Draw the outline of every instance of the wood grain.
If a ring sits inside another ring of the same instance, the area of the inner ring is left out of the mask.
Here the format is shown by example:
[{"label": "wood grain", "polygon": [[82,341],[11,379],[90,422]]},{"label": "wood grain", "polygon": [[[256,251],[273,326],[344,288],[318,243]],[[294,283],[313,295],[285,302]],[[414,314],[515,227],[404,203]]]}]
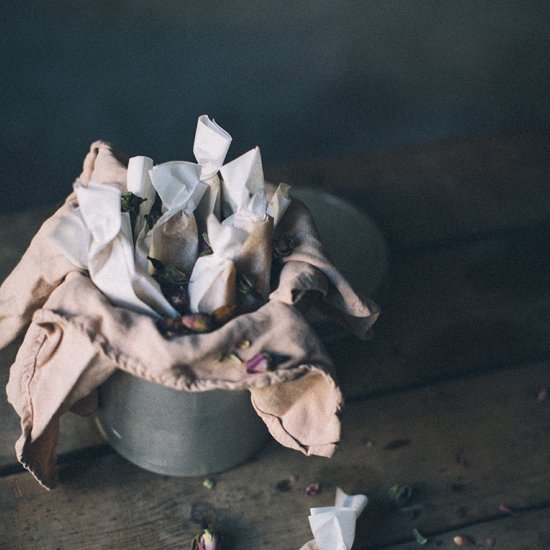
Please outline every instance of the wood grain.
[{"label": "wood grain", "polygon": [[[457,545],[453,542],[454,536],[464,536],[469,538],[472,542],[469,548],[524,550],[544,550],[550,548],[550,507],[541,509],[531,510],[504,516],[495,520],[485,522],[436,534],[429,538],[429,548],[436,547],[442,550],[457,550]],[[386,546],[387,550],[419,550],[420,546],[415,542],[411,542],[397,545]]]},{"label": "wood grain", "polygon": [[366,343],[350,338],[329,344],[329,351],[337,363],[341,386],[348,397],[362,396],[398,387],[405,387],[476,371],[500,367],[549,356],[550,352],[550,277],[550,229],[539,228],[484,240],[476,243],[404,252],[394,259],[387,287],[379,300],[383,315],[374,327],[375,339]]},{"label": "wood grain", "polygon": [[302,185],[337,192],[376,219],[392,245],[408,246],[437,241],[458,239],[545,222],[550,216],[550,192],[547,184],[550,171],[550,134],[546,132],[527,132],[518,135],[468,138],[423,144],[375,153],[317,160],[285,166],[269,167],[266,171],[267,178],[275,182],[284,181],[292,185]]},{"label": "wood grain", "polygon": [[[550,229],[542,227],[468,244],[403,251],[393,257],[389,280],[379,300],[383,313],[375,328],[375,337],[371,342],[361,342],[350,336],[327,345],[337,365],[340,384],[347,398],[354,398],[458,376],[468,373],[492,369],[550,356],[550,261]],[[60,453],[92,445],[98,442],[96,431],[89,419],[66,414],[63,424]],[[6,400],[0,398],[0,467],[13,463],[13,444],[19,436],[19,422]],[[15,356],[16,345],[0,353],[0,384],[7,382],[7,371]]]},{"label": "wood grain", "polygon": [[[482,548],[487,537],[496,536],[498,548],[550,548],[550,480],[550,400],[538,402],[539,389],[550,386],[550,262],[550,189],[546,183],[550,167],[550,140],[543,132],[450,141],[346,158],[322,160],[266,169],[268,178],[319,187],[347,198],[377,220],[390,244],[391,273],[377,299],[383,310],[373,341],[364,343],[346,337],[329,344],[348,403],[343,413],[344,441],[334,459],[309,458],[270,442],[251,462],[216,477],[217,486],[209,492],[198,478],[170,478],[143,471],[104,448],[91,420],[69,414],[64,417],[60,445],[62,486],[48,494],[26,473],[17,473],[12,448],[19,434],[19,420],[5,399],[0,399],[0,547],[9,549],[186,548],[198,527],[190,518],[191,505],[202,502],[214,507],[228,548],[296,549],[311,537],[307,520],[309,506],[331,505],[336,485],[348,492],[366,492],[372,500],[358,523],[356,550],[376,548],[416,549],[411,530],[416,527],[443,548],[455,548],[451,537],[460,532],[472,536]],[[0,216],[0,280],[10,272],[51,207]],[[407,509],[396,507],[387,494],[394,483],[412,485],[415,495]],[[0,385],[4,386],[18,343],[0,352]],[[288,492],[277,491],[276,483],[291,475],[300,475],[299,482]],[[315,498],[304,495],[303,486],[319,480],[324,488]],[[512,517],[498,509],[503,504],[515,511]]]},{"label": "wood grain", "polygon": [[[331,159],[321,159],[284,166],[268,166],[265,171],[268,179],[319,188],[346,198],[377,220],[393,247],[419,246],[447,239],[457,240],[546,223],[550,220],[550,192],[547,181],[550,170],[550,134],[532,131],[516,135],[469,138],[417,145],[395,150]],[[52,204],[26,211],[0,215],[0,234],[3,243],[0,252],[0,280],[6,276],[18,260],[43,220],[55,210]]]},{"label": "wood grain", "polygon": [[[503,503],[522,516],[522,510],[550,504],[550,487],[547,483],[550,445],[550,402],[537,402],[539,387],[550,384],[548,364],[535,365],[482,375],[351,403],[344,412],[344,442],[334,459],[309,458],[272,443],[247,464],[216,476],[217,485],[211,491],[203,487],[201,478],[167,478],[138,469],[116,455],[83,459],[61,466],[62,486],[51,494],[43,490],[27,473],[0,478],[0,538],[5,549],[48,548],[186,548],[197,527],[189,518],[190,506],[203,501],[215,508],[229,549],[262,548],[273,550],[298,549],[310,536],[307,520],[309,506],[331,505],[337,485],[349,493],[364,492],[372,499],[358,523],[356,550],[409,541],[413,526],[428,534],[450,531],[505,516],[498,508]],[[395,483],[413,487],[414,497],[405,510],[394,505],[387,492]],[[277,491],[276,483],[291,475],[300,475],[299,482],[288,492]],[[305,495],[302,487],[314,481],[322,482],[322,492],[313,498]],[[375,442],[371,447],[363,443],[367,435]]]}]

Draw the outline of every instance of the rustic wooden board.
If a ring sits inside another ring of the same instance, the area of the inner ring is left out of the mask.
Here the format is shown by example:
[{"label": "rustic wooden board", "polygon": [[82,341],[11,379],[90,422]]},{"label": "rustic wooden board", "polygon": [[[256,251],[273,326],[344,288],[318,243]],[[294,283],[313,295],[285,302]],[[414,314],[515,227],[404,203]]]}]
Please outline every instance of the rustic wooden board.
[{"label": "rustic wooden board", "polygon": [[550,227],[523,231],[504,237],[496,237],[471,244],[404,252],[394,258],[387,287],[379,301],[383,313],[376,326],[374,340],[365,343],[349,338],[344,343],[338,342],[328,346],[337,363],[341,384],[347,397],[359,396],[400,386],[412,385],[470,372],[513,364],[548,356],[550,352],[550,276]]},{"label": "rustic wooden board", "polygon": [[[330,505],[337,484],[349,492],[366,491],[372,500],[358,527],[358,549],[384,547],[411,539],[412,527],[441,538],[464,528],[483,542],[483,529],[499,524],[498,547],[541,548],[548,546],[547,520],[550,507],[549,452],[549,403],[536,403],[539,387],[550,385],[548,364],[511,368],[515,364],[549,356],[550,298],[548,286],[550,241],[550,192],[546,183],[550,165],[550,143],[544,134],[525,135],[441,143],[334,161],[321,161],[267,170],[272,179],[308,184],[342,194],[376,218],[392,244],[392,276],[378,299],[384,311],[372,342],[359,343],[348,338],[332,346],[345,395],[359,399],[348,404],[344,416],[344,444],[334,459],[307,458],[270,443],[254,461],[220,476],[215,490],[207,491],[198,479],[171,479],[141,471],[114,454],[106,454],[91,420],[66,415],[59,450],[63,453],[78,450],[62,460],[63,487],[53,493],[44,492],[28,474],[15,474],[12,446],[19,434],[18,419],[3,398],[0,407],[0,547],[13,548],[185,548],[197,527],[188,519],[191,502],[207,501],[217,508],[230,548],[254,547],[276,549],[297,548],[310,537],[306,518],[309,506]],[[0,232],[4,243],[0,253],[0,280],[12,269],[51,207],[0,217]],[[388,488],[395,482],[414,485],[417,497],[407,512],[393,507],[387,495]],[[0,351],[0,385],[4,386],[15,349]],[[274,489],[277,480],[299,473],[300,483],[285,494]],[[300,493],[306,482],[321,480],[325,490],[315,498]],[[453,382],[449,379],[489,369],[502,369]],[[518,513],[509,518],[497,508],[505,503]],[[376,441],[371,448],[360,441],[367,435]],[[513,532],[527,533],[521,546]],[[366,401],[358,398],[370,394],[376,396]]]},{"label": "rustic wooden board", "polygon": [[516,135],[470,138],[418,145],[382,152],[320,160],[268,168],[265,173],[272,182],[284,181],[292,185],[304,185],[331,191],[336,190],[376,219],[392,243],[407,245],[459,238],[542,222],[550,217],[550,189],[547,184],[550,171],[550,138],[548,132],[531,132]]},{"label": "rustic wooden board", "polygon": [[[480,548],[500,550],[545,550],[550,548],[550,506],[541,509],[526,511],[479,524],[453,530],[435,535],[429,538],[428,548],[436,547],[442,550],[457,550],[458,546],[453,542],[454,536],[467,536],[473,543],[468,548]],[[423,547],[415,542],[411,542],[384,548],[388,550],[418,550]]]},{"label": "rustic wooden board", "polygon": [[[550,189],[547,184],[550,167],[550,139],[548,133],[530,132],[517,135],[482,137],[417,145],[400,149],[368,154],[267,167],[266,176],[271,180],[319,188],[346,197],[377,220],[393,246],[415,246],[444,239],[458,239],[547,222],[550,217]],[[3,238],[0,253],[0,281],[11,270],[41,223],[53,210],[52,205],[26,211],[0,215],[0,234]]]},{"label": "rustic wooden board", "polygon": [[[550,261],[550,229],[540,228],[468,244],[403,252],[394,258],[387,285],[379,301],[384,313],[375,327],[375,338],[368,342],[361,342],[351,337],[330,344],[329,349],[337,364],[340,382],[346,396],[352,398],[456,376],[466,373],[516,364],[550,355]],[[64,419],[61,448],[64,452],[97,443],[97,433],[89,420],[68,414]],[[4,398],[0,398],[0,467],[13,462],[13,444],[19,435],[19,421]],[[7,377],[7,370],[15,355],[15,347],[0,352],[0,383],[3,387]]]},{"label": "rustic wooden board", "polygon": [[[170,478],[145,472],[112,455],[74,461],[61,467],[62,486],[48,494],[26,473],[0,478],[0,539],[5,549],[48,548],[186,548],[196,528],[189,518],[190,506],[203,501],[215,508],[228,540],[227,548],[298,549],[310,536],[307,520],[309,506],[331,505],[336,485],[350,493],[365,492],[372,500],[358,522],[357,550],[410,541],[412,527],[428,533],[446,532],[506,516],[499,508],[503,503],[522,517],[524,510],[550,505],[549,453],[550,449],[550,401],[538,402],[539,388],[550,385],[550,369],[546,363],[496,372],[350,403],[344,413],[344,443],[334,459],[309,458],[271,443],[247,464],[215,477],[217,484],[211,491],[203,487],[201,478]],[[388,489],[395,483],[413,486],[415,496],[407,509],[399,509],[388,496]],[[277,491],[276,482],[291,475],[300,475],[299,482],[288,492]],[[313,498],[305,495],[302,487],[316,480],[322,483],[323,491]],[[367,436],[375,442],[370,446],[364,443]]]}]

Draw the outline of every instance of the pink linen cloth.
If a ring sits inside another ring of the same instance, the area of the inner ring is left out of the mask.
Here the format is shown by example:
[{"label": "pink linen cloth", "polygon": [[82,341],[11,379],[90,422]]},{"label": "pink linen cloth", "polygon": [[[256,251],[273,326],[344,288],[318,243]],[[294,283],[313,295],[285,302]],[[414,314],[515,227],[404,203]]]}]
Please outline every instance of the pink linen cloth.
[{"label": "pink linen cloth", "polygon": [[[293,202],[278,226],[275,237],[285,234],[295,242],[294,250],[284,258],[277,287],[272,290],[267,303],[254,312],[237,316],[213,332],[178,336],[169,338],[159,332],[153,318],[114,305],[94,286],[87,273],[75,267],[50,241],[49,235],[63,217],[78,205],[73,192],[61,208],[43,224],[19,263],[0,287],[0,347],[6,346],[28,325],[27,332],[11,370],[7,389],[8,399],[21,418],[21,436],[15,446],[17,458],[45,488],[54,488],[57,484],[56,453],[60,416],[68,410],[91,415],[97,408],[97,387],[119,368],[128,373],[178,390],[193,391],[249,389],[253,406],[275,439],[284,445],[309,455],[332,456],[340,437],[339,413],[343,403],[341,393],[335,381],[334,367],[322,344],[297,307],[306,295],[316,293],[331,314],[360,338],[365,338],[379,311],[373,303],[358,296],[326,256],[309,212],[298,200]],[[91,181],[111,185],[125,192],[127,159],[106,142],[94,142],[86,158],[80,179],[85,185]],[[250,347],[239,353],[245,362],[262,351],[278,359],[275,370],[248,374],[243,365],[219,358],[245,340],[250,341]]]}]

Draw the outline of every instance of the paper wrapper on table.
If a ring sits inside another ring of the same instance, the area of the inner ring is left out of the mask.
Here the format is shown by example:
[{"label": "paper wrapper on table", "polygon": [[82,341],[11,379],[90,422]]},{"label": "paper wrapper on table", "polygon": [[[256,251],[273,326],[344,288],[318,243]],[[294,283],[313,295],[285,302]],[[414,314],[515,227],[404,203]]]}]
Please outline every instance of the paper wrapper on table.
[{"label": "paper wrapper on table", "polygon": [[364,494],[348,495],[337,486],[336,492],[335,503],[334,507],[319,507],[310,509],[309,523],[315,539],[308,542],[299,550],[351,550],[355,537],[355,528],[357,519],[364,509],[368,502],[368,498]]},{"label": "paper wrapper on table", "polygon": [[[16,445],[17,458],[47,488],[56,485],[55,453],[60,417],[67,409],[88,412],[94,408],[96,389],[117,369],[178,390],[201,391],[213,389],[250,389],[253,406],[277,442],[307,454],[332,456],[340,437],[339,411],[342,405],[341,393],[335,381],[334,367],[319,339],[294,304],[307,290],[307,281],[311,281],[313,291],[323,287],[323,294],[333,308],[342,307],[341,316],[346,319],[360,314],[355,326],[369,327],[377,312],[356,296],[324,255],[307,210],[296,201],[292,202],[277,228],[294,236],[298,246],[286,259],[277,289],[272,289],[269,301],[254,312],[237,316],[213,332],[167,337],[160,332],[153,316],[115,305],[98,288],[87,273],[67,259],[49,238],[63,217],[79,207],[73,194],[62,208],[43,225],[19,264],[0,287],[0,332],[4,346],[14,339],[18,331],[32,320],[11,370],[7,391],[9,400],[21,418],[22,434]],[[107,184],[122,192],[126,190],[126,168],[106,143],[95,143],[85,161],[82,183]],[[244,365],[262,352],[277,359],[272,371],[248,372]],[[240,352],[243,364],[220,358],[220,353],[230,352],[246,339],[251,345]],[[268,186],[268,196],[274,192]]]}]

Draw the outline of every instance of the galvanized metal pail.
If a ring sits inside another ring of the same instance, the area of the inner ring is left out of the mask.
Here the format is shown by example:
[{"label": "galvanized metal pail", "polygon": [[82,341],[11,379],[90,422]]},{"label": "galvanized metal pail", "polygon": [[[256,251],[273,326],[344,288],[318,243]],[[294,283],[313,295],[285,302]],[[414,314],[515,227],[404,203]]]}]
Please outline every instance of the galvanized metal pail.
[{"label": "galvanized metal pail", "polygon": [[[100,388],[100,408],[98,424],[105,437],[120,454],[132,462],[148,470],[166,475],[183,476],[208,475],[230,468],[246,460],[261,448],[268,438],[268,430],[252,408],[249,391],[234,391],[220,390],[197,393],[178,391],[158,385],[119,371]],[[357,291],[369,295],[377,289],[385,276],[388,264],[386,244],[380,231],[370,218],[346,201],[316,189],[294,189],[294,194],[308,205],[330,256]],[[341,334],[330,321],[327,331],[322,331],[324,318],[313,314],[308,316],[309,321],[316,325],[320,334],[327,333],[329,339],[339,338]]]},{"label": "galvanized metal pail", "polygon": [[268,437],[267,428],[252,408],[249,391],[245,390],[232,391],[220,390],[195,393],[174,390],[119,371],[100,387],[100,408],[97,420],[101,431],[117,452],[136,465],[157,473],[175,476],[191,476],[208,475],[228,469],[246,460],[264,445]]}]

